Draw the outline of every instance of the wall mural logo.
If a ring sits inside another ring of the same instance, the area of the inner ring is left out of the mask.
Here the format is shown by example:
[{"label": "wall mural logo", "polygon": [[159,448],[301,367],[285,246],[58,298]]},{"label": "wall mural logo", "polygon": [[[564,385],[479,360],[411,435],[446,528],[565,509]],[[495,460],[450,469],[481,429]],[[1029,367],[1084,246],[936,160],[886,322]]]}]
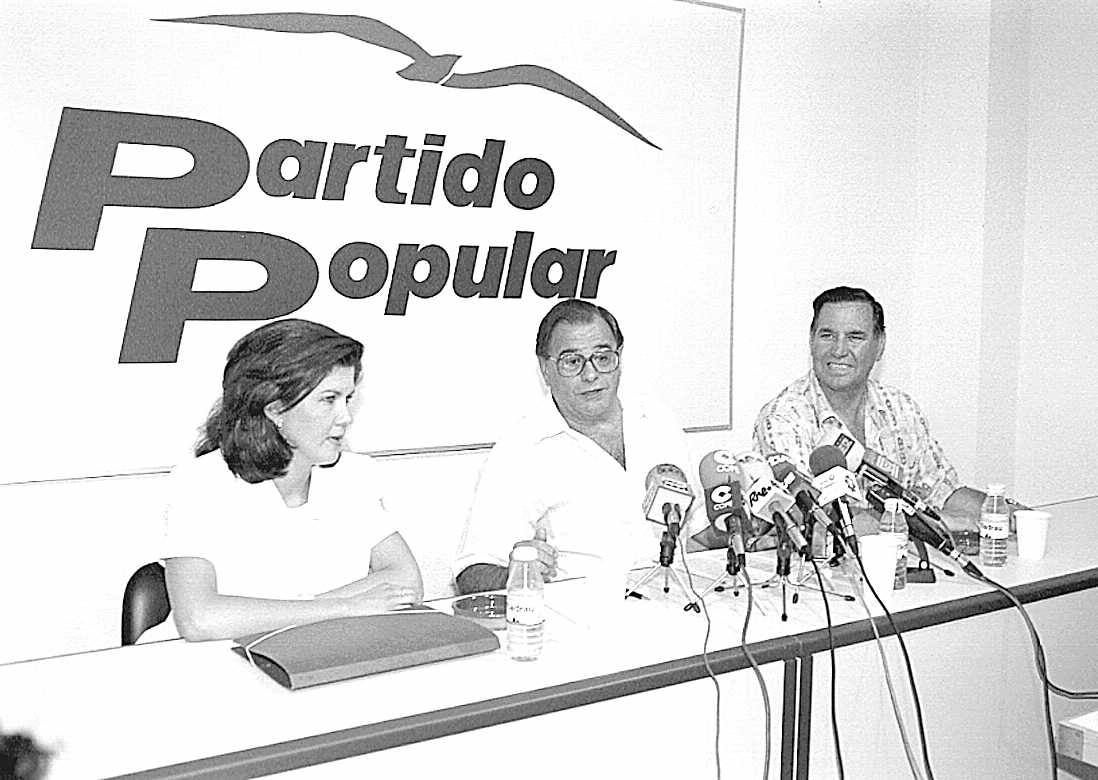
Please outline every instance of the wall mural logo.
[{"label": "wall mural logo", "polygon": [[[504,139],[484,138],[483,150],[445,151],[446,134],[428,130],[414,147],[406,134],[387,133],[383,141],[348,143],[280,137],[265,144],[254,158],[243,140],[227,128],[198,118],[63,106],[30,248],[42,250],[94,251],[105,207],[203,210],[234,198],[252,179],[264,196],[331,202],[372,197],[379,209],[512,208],[523,215],[546,206],[555,190],[556,175],[549,161],[533,156],[510,160]],[[148,225],[145,232],[119,358],[120,363],[175,362],[187,321],[260,320],[289,315],[304,306],[315,292],[322,272],[312,253],[291,238],[259,230],[178,228]],[[405,316],[411,299],[430,300],[449,287],[456,299],[520,299],[528,289],[540,298],[597,298],[603,275],[617,262],[616,248],[570,246],[559,236],[551,242],[536,241],[533,230],[508,226],[506,236],[479,236],[445,248],[435,243],[400,242],[394,250],[365,240],[350,240],[332,254],[326,272],[333,291],[348,299],[369,299],[385,291],[384,315]],[[397,72],[402,78],[466,90],[515,85],[534,86],[579,103],[653,148],[659,149],[595,96],[554,71],[535,65],[517,65],[475,73],[453,73],[459,54],[432,55],[404,34],[373,18],[301,13],[208,16],[154,21],[224,25],[294,33],[338,33],[405,55],[413,62]],[[171,177],[114,174],[116,153],[124,144],[169,147],[186,151],[194,162],[189,172]],[[264,266],[267,281],[256,290],[193,290],[197,267],[201,260],[247,261]]]},{"label": "wall mural logo", "polygon": [[660,149],[597,97],[566,77],[548,68],[531,64],[514,65],[480,72],[460,73],[451,72],[461,55],[450,54],[432,55],[404,33],[376,19],[361,16],[303,13],[263,13],[236,15],[231,14],[155,20],[169,22],[208,24],[279,32],[308,34],[336,33],[405,55],[412,60],[412,64],[398,71],[397,75],[409,80],[429,82],[460,89],[480,89],[520,85],[537,87],[570,99],[588,108],[650,146]]}]

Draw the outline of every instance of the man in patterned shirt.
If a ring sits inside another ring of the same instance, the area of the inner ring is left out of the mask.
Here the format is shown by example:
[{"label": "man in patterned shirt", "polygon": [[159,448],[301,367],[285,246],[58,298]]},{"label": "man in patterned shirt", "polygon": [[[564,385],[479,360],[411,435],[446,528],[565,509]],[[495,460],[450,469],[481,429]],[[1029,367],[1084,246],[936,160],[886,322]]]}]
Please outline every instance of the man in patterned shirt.
[{"label": "man in patterned shirt", "polygon": [[931,434],[925,417],[913,399],[902,391],[869,378],[870,372],[885,350],[884,308],[865,289],[839,286],[821,293],[813,302],[813,317],[810,330],[812,369],[760,409],[754,432],[755,445],[763,454],[784,453],[795,466],[808,473],[808,458],[829,428],[836,428],[900,467],[903,485],[942,513],[971,520],[978,518],[984,494],[961,484],[956,473],[936,439]]}]

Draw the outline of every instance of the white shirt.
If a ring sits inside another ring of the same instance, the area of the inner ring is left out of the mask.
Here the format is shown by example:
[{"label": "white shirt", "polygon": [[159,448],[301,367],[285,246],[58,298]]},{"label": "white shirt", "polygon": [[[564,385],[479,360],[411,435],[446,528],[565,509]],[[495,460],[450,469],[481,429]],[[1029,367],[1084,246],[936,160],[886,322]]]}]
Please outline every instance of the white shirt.
[{"label": "white shirt", "polygon": [[251,484],[233,475],[218,451],[180,464],[173,472],[170,503],[167,514],[164,557],[198,557],[208,559],[215,567],[219,594],[281,599],[304,599],[364,577],[368,574],[372,547],[398,529],[395,520],[386,509],[381,493],[383,468],[366,456],[345,452],[335,466],[312,468],[308,502],[299,507],[287,508],[272,480]]},{"label": "white shirt", "polygon": [[[654,403],[622,399],[626,468],[590,438],[569,428],[548,395],[495,445],[482,466],[462,542],[452,568],[454,577],[471,564],[484,563],[506,566],[515,541],[533,538],[539,525],[545,529],[548,542],[558,549],[559,577],[588,575],[595,564],[611,562],[625,569],[657,561],[663,525],[646,520],[642,509],[649,469],[661,463],[672,463],[687,471],[689,464],[684,432],[669,412]],[[702,501],[695,499],[680,539],[690,537],[689,525]],[[693,478],[688,476],[695,494],[699,495]]]}]

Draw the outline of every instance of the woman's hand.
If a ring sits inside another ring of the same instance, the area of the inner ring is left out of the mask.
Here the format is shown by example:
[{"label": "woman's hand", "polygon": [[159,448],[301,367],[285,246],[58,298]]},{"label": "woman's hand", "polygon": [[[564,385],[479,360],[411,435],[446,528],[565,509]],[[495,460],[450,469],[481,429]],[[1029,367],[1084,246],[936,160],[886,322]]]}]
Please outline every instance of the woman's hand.
[{"label": "woman's hand", "polygon": [[347,611],[347,616],[359,616],[391,611],[400,607],[416,603],[418,598],[416,590],[410,586],[384,582],[380,582],[350,596],[338,597],[344,605]]}]

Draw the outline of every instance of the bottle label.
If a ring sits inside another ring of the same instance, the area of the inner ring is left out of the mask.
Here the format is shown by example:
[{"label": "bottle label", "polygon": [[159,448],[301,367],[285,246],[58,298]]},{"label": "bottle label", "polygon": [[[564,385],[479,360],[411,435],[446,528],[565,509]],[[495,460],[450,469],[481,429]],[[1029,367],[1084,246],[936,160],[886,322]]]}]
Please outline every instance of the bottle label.
[{"label": "bottle label", "polygon": [[544,622],[544,601],[541,593],[508,593],[507,602],[506,618],[508,623],[526,626],[537,626]]},{"label": "bottle label", "polygon": [[984,513],[981,517],[980,531],[981,535],[987,538],[997,540],[1006,539],[1009,534],[1009,523],[1007,514],[1000,514]]},{"label": "bottle label", "polygon": [[890,537],[893,539],[896,545],[896,551],[897,561],[906,558],[908,539],[907,534],[900,532],[881,532],[881,536]]}]

